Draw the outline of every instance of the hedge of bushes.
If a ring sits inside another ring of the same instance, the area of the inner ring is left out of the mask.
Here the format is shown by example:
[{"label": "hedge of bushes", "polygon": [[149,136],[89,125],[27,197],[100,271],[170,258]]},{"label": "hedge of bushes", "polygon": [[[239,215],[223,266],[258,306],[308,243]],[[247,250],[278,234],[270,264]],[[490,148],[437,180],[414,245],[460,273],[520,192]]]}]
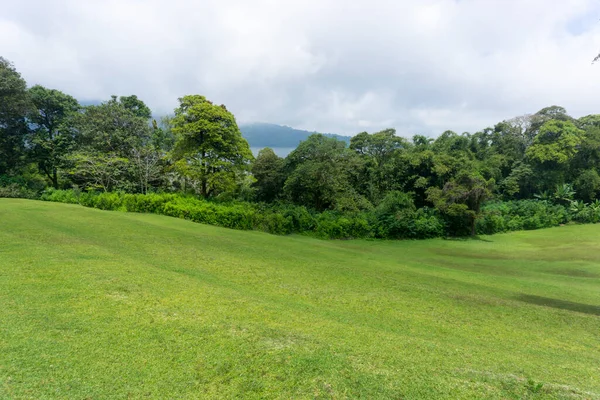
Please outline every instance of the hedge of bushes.
[{"label": "hedge of bushes", "polygon": [[[369,212],[345,213],[330,211],[318,213],[301,206],[297,206],[286,203],[266,204],[239,202],[214,202],[177,194],[143,194],[79,192],[74,190],[50,190],[41,193],[41,200],[75,204],[106,210],[161,214],[207,224],[242,230],[257,230],[280,235],[295,233],[307,234],[326,239],[376,238],[395,239],[417,239],[442,237],[456,231],[452,221],[440,215],[437,210],[430,208],[415,208],[410,195],[399,192],[391,192],[378,207]],[[536,229],[556,226],[572,221],[586,223],[600,221],[600,203],[590,205],[574,203],[569,206],[538,200],[522,200],[503,202],[489,202],[484,205],[482,216],[477,222],[477,234],[488,234],[527,229]]]},{"label": "hedge of bushes", "polygon": [[414,209],[414,206],[407,210],[387,209],[381,207],[373,212],[353,213],[344,213],[329,211],[318,213],[309,210],[305,207],[282,203],[271,205],[239,202],[223,203],[215,202],[174,194],[143,194],[79,192],[72,190],[50,190],[45,191],[41,196],[40,200],[74,204],[106,210],[161,214],[207,224],[242,230],[258,230],[281,235],[296,233],[308,234],[327,239],[376,238],[425,238],[442,236],[445,232],[443,220],[431,209]]},{"label": "hedge of bushes", "polygon": [[567,207],[559,204],[553,204],[547,201],[539,200],[517,200],[519,201],[496,202],[489,202],[483,206],[483,217],[477,221],[477,233],[482,234],[492,234],[502,232],[521,230],[531,230],[557,226],[571,221],[573,216]]},{"label": "hedge of bushes", "polygon": [[22,177],[11,177],[4,175],[0,175],[0,198],[26,198],[33,199],[38,197],[38,191],[34,184],[33,185],[24,178]]}]

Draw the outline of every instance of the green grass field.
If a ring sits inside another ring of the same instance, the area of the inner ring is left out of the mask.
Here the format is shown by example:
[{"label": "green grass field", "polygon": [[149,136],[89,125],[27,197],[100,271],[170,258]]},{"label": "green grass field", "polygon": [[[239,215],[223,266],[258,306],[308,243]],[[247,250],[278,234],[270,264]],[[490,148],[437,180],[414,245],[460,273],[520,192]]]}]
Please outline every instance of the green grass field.
[{"label": "green grass field", "polygon": [[22,200],[0,199],[0,399],[210,398],[444,399],[600,398],[600,225],[573,226],[484,237],[479,240],[378,241],[322,241],[300,236],[283,237],[211,227],[163,216],[107,212],[78,206]]}]

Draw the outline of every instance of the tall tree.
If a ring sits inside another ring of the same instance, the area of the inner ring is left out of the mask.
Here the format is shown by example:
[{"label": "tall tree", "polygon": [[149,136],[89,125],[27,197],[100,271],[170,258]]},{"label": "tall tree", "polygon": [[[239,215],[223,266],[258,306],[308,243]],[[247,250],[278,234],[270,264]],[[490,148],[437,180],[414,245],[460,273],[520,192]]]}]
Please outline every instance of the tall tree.
[{"label": "tall tree", "polygon": [[285,160],[288,177],[285,183],[284,192],[289,199],[298,204],[307,206],[321,211],[327,209],[350,210],[363,208],[371,204],[359,195],[351,185],[352,175],[360,169],[360,160],[355,152],[346,147],[346,142],[342,141],[319,134],[313,134],[305,141],[301,142],[295,150]]},{"label": "tall tree", "polygon": [[544,124],[552,120],[561,121],[567,121],[574,122],[573,118],[569,116],[565,108],[561,106],[552,105],[554,106],[549,106],[542,109],[537,112],[530,117],[530,124],[526,132],[526,135],[529,140],[529,144],[532,144],[535,138]]},{"label": "tall tree", "polygon": [[0,56],[0,175],[13,172],[25,161],[25,137],[27,130],[26,117],[30,107],[30,103],[26,87],[25,81],[10,62]]},{"label": "tall tree", "polygon": [[159,165],[156,160],[157,156],[153,144],[153,131],[145,117],[139,115],[119,101],[113,96],[110,100],[99,105],[86,107],[83,113],[77,117],[75,126],[77,131],[77,149],[70,157],[73,167],[71,174],[76,183],[91,187],[109,191],[117,189],[142,192],[146,192],[152,180],[157,178]]},{"label": "tall tree", "polygon": [[566,183],[565,176],[569,168],[569,164],[577,153],[584,138],[584,131],[577,128],[571,121],[555,120],[549,120],[540,127],[539,132],[535,138],[533,144],[527,149],[526,154],[529,159],[539,173],[539,180],[543,190],[552,189],[557,185]]},{"label": "tall tree", "polygon": [[405,169],[406,163],[402,156],[412,145],[405,139],[396,135],[395,129],[388,129],[371,134],[363,132],[351,138],[350,147],[365,160],[358,175],[358,180],[355,185],[371,202],[376,203],[382,200],[388,191],[402,189],[405,178]]},{"label": "tall tree", "polygon": [[282,192],[285,179],[284,166],[284,159],[276,155],[272,149],[267,147],[260,150],[258,155],[251,168],[251,171],[256,180],[253,185],[256,190],[256,195],[258,200],[270,202],[276,199]]},{"label": "tall tree", "polygon": [[37,85],[29,89],[29,93],[33,107],[30,114],[31,140],[33,155],[38,165],[40,172],[46,176],[54,188],[59,188],[59,179],[58,170],[64,163],[65,157],[70,150],[74,142],[73,124],[75,113],[79,110],[80,106],[74,98],[59,91],[49,89]]},{"label": "tall tree", "polygon": [[429,201],[433,203],[441,212],[453,218],[462,219],[467,219],[471,235],[476,235],[476,222],[481,214],[481,206],[483,202],[491,196],[494,181],[484,179],[481,175],[476,172],[470,172],[464,171],[457,176],[446,183],[442,189],[433,187],[429,188],[427,192]]},{"label": "tall tree", "polygon": [[119,97],[119,101],[125,108],[129,110],[135,115],[146,120],[151,119],[152,115],[150,108],[141,100],[135,95],[129,96],[123,96]]},{"label": "tall tree", "polygon": [[175,109],[175,115],[171,120],[172,131],[176,139],[172,155],[178,171],[188,179],[199,184],[199,192],[205,198],[231,189],[235,186],[236,174],[248,168],[253,156],[247,142],[242,136],[233,114],[228,111],[224,105],[216,105],[199,95],[189,95],[179,99],[179,107]]}]

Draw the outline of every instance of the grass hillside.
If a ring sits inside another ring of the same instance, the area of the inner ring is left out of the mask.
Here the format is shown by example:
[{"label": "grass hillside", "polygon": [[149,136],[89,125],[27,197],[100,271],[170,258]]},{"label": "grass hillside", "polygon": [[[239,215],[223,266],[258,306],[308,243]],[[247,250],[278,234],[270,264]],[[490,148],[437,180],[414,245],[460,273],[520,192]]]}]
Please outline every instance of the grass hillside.
[{"label": "grass hillside", "polygon": [[323,241],[299,236],[283,237],[206,226],[163,216],[109,212],[63,204],[0,199],[0,399],[200,398],[439,399],[600,398],[600,225],[573,226],[485,237],[481,240],[375,241]]}]

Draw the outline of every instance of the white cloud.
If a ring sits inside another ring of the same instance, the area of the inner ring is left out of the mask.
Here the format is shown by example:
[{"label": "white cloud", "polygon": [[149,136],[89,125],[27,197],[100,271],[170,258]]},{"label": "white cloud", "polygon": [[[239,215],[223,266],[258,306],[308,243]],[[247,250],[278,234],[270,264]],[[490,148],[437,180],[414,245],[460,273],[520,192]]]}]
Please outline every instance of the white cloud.
[{"label": "white cloud", "polygon": [[0,0],[0,55],[12,60],[28,82],[63,90],[83,100],[106,99],[112,94],[136,94],[159,113],[167,113],[177,105],[176,99],[184,94],[199,93],[232,109],[240,121],[266,121],[322,131],[348,133],[391,127],[406,135],[421,133],[438,134],[448,128],[460,132],[480,129],[507,118],[559,103],[576,116],[597,112],[594,92],[600,81],[600,65],[589,65],[600,46],[600,7],[595,0],[572,0],[568,2],[548,2],[544,0],[357,0],[350,2],[339,0],[201,0],[53,0]]}]

